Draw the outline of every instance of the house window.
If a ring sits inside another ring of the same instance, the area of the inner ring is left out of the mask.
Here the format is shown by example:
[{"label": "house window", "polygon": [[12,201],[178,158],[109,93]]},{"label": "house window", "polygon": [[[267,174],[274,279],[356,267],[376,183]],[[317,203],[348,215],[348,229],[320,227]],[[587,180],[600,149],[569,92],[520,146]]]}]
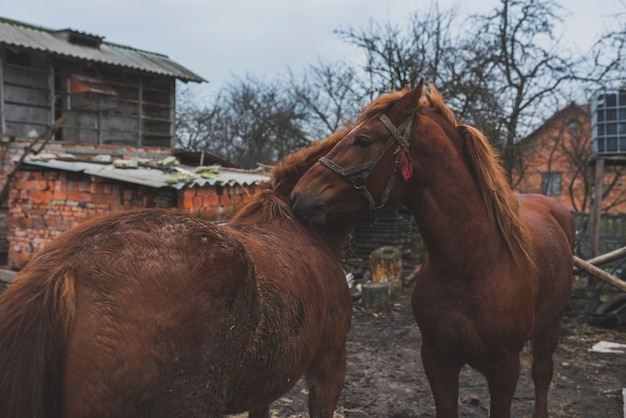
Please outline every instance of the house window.
[{"label": "house window", "polygon": [[581,124],[578,120],[574,119],[571,119],[567,124],[567,128],[570,133],[577,133],[579,132],[581,128]]},{"label": "house window", "polygon": [[561,173],[556,173],[553,172],[549,173],[542,173],[542,181],[541,190],[542,194],[552,196],[557,196],[561,194]]}]

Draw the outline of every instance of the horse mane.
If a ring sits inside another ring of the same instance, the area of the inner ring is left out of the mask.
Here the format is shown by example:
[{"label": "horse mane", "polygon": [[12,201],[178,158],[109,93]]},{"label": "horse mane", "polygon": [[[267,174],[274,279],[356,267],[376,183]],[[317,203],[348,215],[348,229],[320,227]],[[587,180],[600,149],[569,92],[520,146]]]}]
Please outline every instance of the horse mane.
[{"label": "horse mane", "polygon": [[362,112],[355,125],[359,125],[369,121],[390,109],[400,98],[411,89],[407,86],[399,91],[393,91],[382,95],[372,101]]},{"label": "horse mane", "polygon": [[525,264],[534,266],[532,250],[532,240],[526,224],[521,217],[519,207],[519,199],[511,187],[502,168],[499,155],[480,131],[472,126],[462,124],[458,124],[451,109],[446,105],[441,95],[431,83],[424,94],[423,103],[427,105],[429,109],[440,115],[449,123],[456,128],[465,140],[465,145],[470,164],[483,201],[488,210],[488,214],[491,220],[494,221],[513,256],[515,263],[519,266]]},{"label": "horse mane", "polygon": [[261,184],[258,191],[249,199],[241,205],[231,222],[256,222],[266,219],[280,218],[295,219],[288,205],[291,192],[302,175],[317,162],[320,158],[326,154],[352,129],[352,125],[346,122],[343,127],[337,130],[326,138],[315,141],[309,145],[285,157],[272,168],[270,180]]}]

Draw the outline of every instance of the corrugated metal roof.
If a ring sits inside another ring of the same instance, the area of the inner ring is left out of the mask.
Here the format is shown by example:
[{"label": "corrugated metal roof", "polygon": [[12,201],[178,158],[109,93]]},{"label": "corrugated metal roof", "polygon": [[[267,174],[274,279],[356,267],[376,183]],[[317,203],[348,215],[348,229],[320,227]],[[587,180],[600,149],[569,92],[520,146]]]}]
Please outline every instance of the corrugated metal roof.
[{"label": "corrugated metal roof", "polygon": [[[30,165],[72,172],[80,172],[94,176],[156,188],[171,187],[179,190],[186,187],[219,186],[232,186],[236,185],[245,186],[254,185],[268,180],[270,176],[266,174],[225,168],[221,168],[218,173],[206,178],[200,176],[191,169],[176,167],[165,169],[145,167],[131,168],[118,168],[111,164],[106,164],[76,160],[65,160],[53,159],[45,161],[33,159],[26,157],[23,163]],[[174,172],[185,174],[189,181],[181,182],[175,182]]]},{"label": "corrugated metal roof", "polygon": [[[205,82],[204,79],[191,71],[171,60],[165,55],[140,50],[129,47],[106,42],[102,42],[98,48],[70,43],[61,37],[54,35],[55,31],[7,19],[0,17],[0,44],[13,46],[42,51],[83,60],[96,62],[174,77],[183,81]],[[82,32],[72,31],[78,33]]]}]

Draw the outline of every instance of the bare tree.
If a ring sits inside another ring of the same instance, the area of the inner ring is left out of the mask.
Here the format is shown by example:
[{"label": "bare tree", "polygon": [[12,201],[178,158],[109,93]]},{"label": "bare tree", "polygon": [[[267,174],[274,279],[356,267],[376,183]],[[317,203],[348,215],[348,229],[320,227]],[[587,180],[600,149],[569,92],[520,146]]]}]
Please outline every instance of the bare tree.
[{"label": "bare tree", "polygon": [[[182,89],[177,94],[176,121],[175,130],[176,134],[175,147],[191,151],[215,151],[221,148],[224,144],[219,144],[220,136],[219,124],[222,119],[222,109],[216,105],[204,105],[200,104],[200,99],[188,89]],[[219,97],[213,103],[220,103]]]},{"label": "bare tree", "polygon": [[344,62],[326,63],[320,61],[315,65],[309,66],[302,76],[298,77],[291,75],[291,84],[293,97],[303,106],[303,112],[307,115],[305,124],[307,135],[312,139],[324,137],[341,127],[345,121],[354,122],[362,108],[366,104],[358,85],[358,78],[354,67]]},{"label": "bare tree", "polygon": [[510,176],[514,167],[520,165],[520,154],[517,146],[518,140],[530,133],[531,127],[536,125],[547,114],[551,114],[565,102],[564,91],[566,82],[576,80],[576,70],[580,62],[574,59],[564,46],[561,37],[557,35],[556,26],[561,23],[560,6],[553,0],[500,0],[500,5],[491,14],[474,18],[479,25],[472,42],[474,54],[475,71],[487,74],[487,87],[498,100],[501,113],[493,132],[497,137],[490,138],[495,144],[500,146],[504,168]]},{"label": "bare tree", "polygon": [[236,79],[221,89],[212,105],[201,108],[192,105],[179,105],[179,119],[177,127],[178,142],[184,148],[197,151],[207,151],[220,157],[241,168],[256,168],[258,163],[270,164],[308,143],[302,128],[304,117],[301,111],[302,107],[289,92],[281,88],[278,82],[266,83],[251,76],[241,79]]},{"label": "bare tree", "polygon": [[[417,10],[409,19],[407,27],[371,21],[363,29],[339,28],[335,34],[361,51],[364,59],[353,62],[318,63],[309,67],[301,77],[290,74],[287,83],[266,83],[252,77],[238,79],[221,89],[211,105],[197,108],[180,106],[178,130],[181,145],[191,149],[204,149],[245,167],[252,167],[258,162],[271,163],[281,156],[313,139],[324,136],[339,127],[344,120],[352,121],[363,106],[380,93],[416,84],[421,77],[436,85],[458,118],[477,127],[500,149],[506,171],[510,175],[513,168],[522,169],[523,165],[518,148],[519,141],[548,116],[564,105],[575,81],[581,83],[580,66],[582,59],[569,52],[560,35],[562,9],[555,0],[502,0],[492,12],[467,19],[458,15],[456,7],[441,11],[435,2],[425,12]],[[623,77],[625,57],[625,24],[599,40],[594,57],[597,63],[594,78]],[[610,45],[612,52],[605,57],[599,45]]]},{"label": "bare tree", "polygon": [[593,46],[591,51],[592,63],[589,79],[603,87],[622,88],[626,88],[626,2],[621,0],[622,11],[617,13],[613,16],[615,25],[598,39]]},{"label": "bare tree", "polygon": [[364,75],[364,90],[372,97],[383,92],[400,89],[407,85],[414,86],[422,78],[434,83],[445,95],[448,84],[453,84],[458,48],[456,31],[453,30],[458,27],[456,7],[441,13],[437,3],[433,4],[425,14],[415,13],[410,19],[408,31],[388,22],[383,24],[372,21],[363,29],[346,28],[335,30],[339,37],[360,49],[366,55],[362,68]]}]

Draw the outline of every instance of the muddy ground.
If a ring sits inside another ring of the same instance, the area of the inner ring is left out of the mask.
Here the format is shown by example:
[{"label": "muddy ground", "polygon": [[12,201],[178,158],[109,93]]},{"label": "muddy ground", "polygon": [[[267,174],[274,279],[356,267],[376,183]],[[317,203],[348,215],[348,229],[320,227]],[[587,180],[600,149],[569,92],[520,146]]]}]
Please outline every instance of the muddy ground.
[{"label": "muddy ground", "polygon": [[[355,309],[347,346],[348,360],[346,381],[334,417],[383,417],[394,418],[435,417],[434,404],[419,356],[420,334],[411,313],[408,291],[394,300],[392,313],[384,315],[374,315]],[[607,329],[588,325],[583,321],[579,302],[573,303],[564,320],[561,342],[555,354],[555,372],[549,396],[551,417],[624,418],[622,390],[626,385],[626,354],[589,352],[592,345],[603,340],[626,344],[626,330]],[[461,372],[459,406],[459,412],[461,417],[487,417],[489,398],[484,378],[472,369],[466,368]],[[522,357],[522,370],[513,404],[512,417],[531,417],[533,402],[533,390],[530,374],[530,353],[526,349]],[[301,381],[293,390],[274,403],[271,415],[276,418],[308,417],[306,391]]]}]

